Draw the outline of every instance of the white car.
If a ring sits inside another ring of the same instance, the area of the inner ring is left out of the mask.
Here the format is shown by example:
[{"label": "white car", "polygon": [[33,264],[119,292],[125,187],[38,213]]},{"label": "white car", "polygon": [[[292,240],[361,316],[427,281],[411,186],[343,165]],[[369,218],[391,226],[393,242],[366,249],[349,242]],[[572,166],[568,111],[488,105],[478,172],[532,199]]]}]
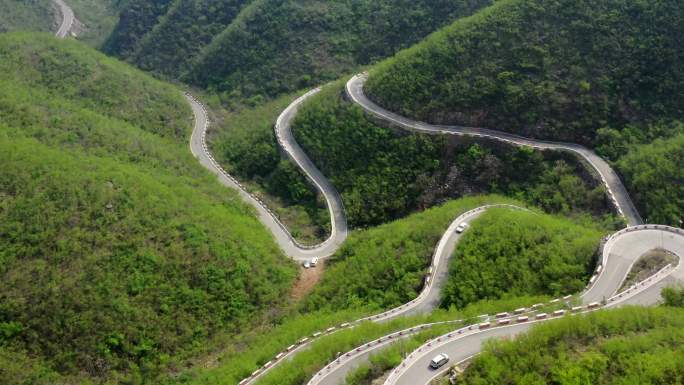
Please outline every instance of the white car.
[{"label": "white car", "polygon": [[314,258],[310,260],[310,266],[313,267],[317,266],[318,261],[318,257],[314,257]]},{"label": "white car", "polygon": [[303,262],[302,265],[305,269],[308,269],[312,267],[311,264],[311,262],[307,260],[308,261]]},{"label": "white car", "polygon": [[444,353],[441,353],[434,357],[430,363],[430,367],[434,369],[437,369],[441,367],[446,364],[449,360],[450,359],[448,355]]},{"label": "white car", "polygon": [[456,229],[455,228],[456,233],[462,233],[467,229],[468,225],[466,222],[462,222],[464,223],[459,224]]}]

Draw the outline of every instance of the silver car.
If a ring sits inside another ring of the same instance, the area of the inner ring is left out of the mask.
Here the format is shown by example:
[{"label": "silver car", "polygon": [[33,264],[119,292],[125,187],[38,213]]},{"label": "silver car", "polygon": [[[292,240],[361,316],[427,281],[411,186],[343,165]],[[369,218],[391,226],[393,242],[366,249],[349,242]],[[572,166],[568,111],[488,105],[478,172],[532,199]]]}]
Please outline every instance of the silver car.
[{"label": "silver car", "polygon": [[459,234],[464,232],[467,229],[468,225],[466,222],[462,222],[464,223],[459,224],[455,230]]},{"label": "silver car", "polygon": [[441,367],[446,364],[449,360],[450,359],[448,355],[444,353],[441,353],[434,357],[430,363],[430,367],[433,369],[437,369]]}]

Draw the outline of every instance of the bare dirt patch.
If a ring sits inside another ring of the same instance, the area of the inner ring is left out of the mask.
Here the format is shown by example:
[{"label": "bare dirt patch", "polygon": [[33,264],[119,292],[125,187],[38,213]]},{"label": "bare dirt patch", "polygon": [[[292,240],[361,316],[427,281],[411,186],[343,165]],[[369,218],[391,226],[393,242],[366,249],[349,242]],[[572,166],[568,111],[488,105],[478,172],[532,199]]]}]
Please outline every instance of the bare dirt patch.
[{"label": "bare dirt patch", "polygon": [[675,263],[677,262],[677,257],[673,254],[661,249],[656,249],[646,253],[635,262],[632,268],[619,291],[620,292],[632,285],[641,281],[642,281],[657,272],[668,264]]},{"label": "bare dirt patch", "polygon": [[293,300],[298,301],[312,291],[315,286],[320,280],[324,271],[325,261],[320,259],[316,267],[307,269],[301,266],[300,267],[300,275],[292,290],[291,296]]}]

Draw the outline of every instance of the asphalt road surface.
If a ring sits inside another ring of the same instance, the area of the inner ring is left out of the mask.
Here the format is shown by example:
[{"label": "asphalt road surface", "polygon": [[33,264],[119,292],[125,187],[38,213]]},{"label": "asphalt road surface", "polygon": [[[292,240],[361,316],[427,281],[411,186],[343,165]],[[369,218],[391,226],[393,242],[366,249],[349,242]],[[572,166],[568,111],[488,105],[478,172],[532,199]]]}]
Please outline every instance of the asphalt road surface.
[{"label": "asphalt road surface", "polygon": [[295,115],[298,107],[311,93],[299,99],[288,108],[279,119],[276,127],[278,136],[282,138],[288,154],[314,182],[325,198],[331,215],[332,223],[332,229],[330,238],[320,245],[312,248],[299,246],[287,230],[265,206],[243,188],[233,179],[215,162],[206,145],[205,134],[209,123],[204,107],[192,97],[186,96],[192,108],[195,119],[190,145],[191,152],[205,168],[217,175],[219,182],[227,187],[237,190],[243,200],[253,206],[257,212],[258,218],[270,231],[273,235],[275,240],[286,254],[296,260],[305,260],[315,257],[326,257],[334,253],[347,236],[347,224],[339,195],[296,143],[289,130],[291,120]]},{"label": "asphalt road surface", "polygon": [[642,220],[622,182],[618,176],[606,161],[587,148],[575,144],[536,140],[523,137],[499,131],[487,129],[457,126],[433,125],[404,117],[387,110],[370,100],[363,91],[363,86],[367,78],[365,74],[360,74],[351,78],[346,85],[346,92],[348,97],[367,112],[388,124],[412,131],[440,135],[447,134],[489,138],[506,142],[517,145],[522,145],[540,149],[569,151],[578,155],[596,170],[609,190],[611,198],[618,209],[630,225],[642,224]]},{"label": "asphalt road surface", "polygon": [[74,21],[74,14],[71,8],[62,0],[53,0],[59,9],[62,16],[62,20],[58,29],[54,36],[61,38],[66,38],[73,25]]},{"label": "asphalt road surface", "polygon": [[[611,297],[615,294],[635,261],[646,252],[658,248],[663,248],[680,256],[684,256],[684,235],[660,230],[638,230],[617,237],[604,272],[589,291],[582,297],[585,304],[598,300]],[[490,338],[512,337],[527,330],[538,321],[535,322],[505,326],[482,331],[476,330],[461,338],[446,341],[442,344],[436,344],[420,352],[419,358],[413,360],[400,373],[396,378],[388,380],[384,385],[421,385],[429,383],[432,379],[448,370],[449,364],[435,371],[429,367],[430,360],[439,353],[447,353],[450,357],[452,363],[460,362],[472,356],[480,351],[483,343]],[[680,262],[664,279],[633,296],[627,296],[610,304],[610,307],[629,305],[640,305],[647,306],[657,304],[660,300],[660,290],[667,285],[679,282],[684,282],[684,263]]]}]

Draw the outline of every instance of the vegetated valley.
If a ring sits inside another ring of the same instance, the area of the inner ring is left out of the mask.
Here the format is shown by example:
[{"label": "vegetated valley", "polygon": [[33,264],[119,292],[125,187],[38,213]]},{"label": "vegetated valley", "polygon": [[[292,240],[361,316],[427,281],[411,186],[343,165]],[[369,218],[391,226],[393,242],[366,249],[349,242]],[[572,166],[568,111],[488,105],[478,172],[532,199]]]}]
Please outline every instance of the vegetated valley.
[{"label": "vegetated valley", "polygon": [[[682,226],[684,207],[683,49],[678,39],[684,23],[684,6],[677,1],[573,0],[305,1],[283,0],[67,0],[79,20],[71,30],[80,42],[28,31],[53,31],[60,17],[47,1],[0,1],[0,384],[237,384],[275,362],[274,357],[308,337],[312,343],[254,380],[249,385],[302,385],[345,352],[393,332],[425,323],[462,320],[432,327],[374,354],[347,375],[346,384],[375,384],[424,341],[483,320],[479,317],[545,302],[548,313],[580,303],[573,295],[585,288],[600,259],[601,239],[625,226],[597,173],[571,153],[538,150],[468,137],[409,133],[372,118],[345,96],[344,85],[352,73],[368,68],[367,96],[389,110],[427,122],[479,126],[533,137],[584,144],[611,162],[647,222]],[[682,383],[682,286],[663,290],[663,306],[602,311],[543,324],[513,341],[490,341],[455,382],[459,384],[532,383]],[[332,230],[325,200],[297,165],[285,158],[274,137],[273,124],[280,113],[308,88],[326,83],[321,92],[301,105],[292,126],[297,143],[340,193],[351,232],[345,242],[325,261],[315,285],[302,295],[293,295],[304,270],[283,253],[254,210],[198,163],[188,149],[193,114],[181,92],[189,87],[209,108],[208,146],[218,162],[270,207],[298,241],[311,245],[324,241]],[[380,323],[366,322],[313,339],[312,334],[405,304],[424,290],[437,244],[456,217],[479,206],[502,203],[520,208],[491,208],[471,221],[449,258],[448,273],[433,311]],[[566,301],[548,304],[550,299],[568,295]]]}]

